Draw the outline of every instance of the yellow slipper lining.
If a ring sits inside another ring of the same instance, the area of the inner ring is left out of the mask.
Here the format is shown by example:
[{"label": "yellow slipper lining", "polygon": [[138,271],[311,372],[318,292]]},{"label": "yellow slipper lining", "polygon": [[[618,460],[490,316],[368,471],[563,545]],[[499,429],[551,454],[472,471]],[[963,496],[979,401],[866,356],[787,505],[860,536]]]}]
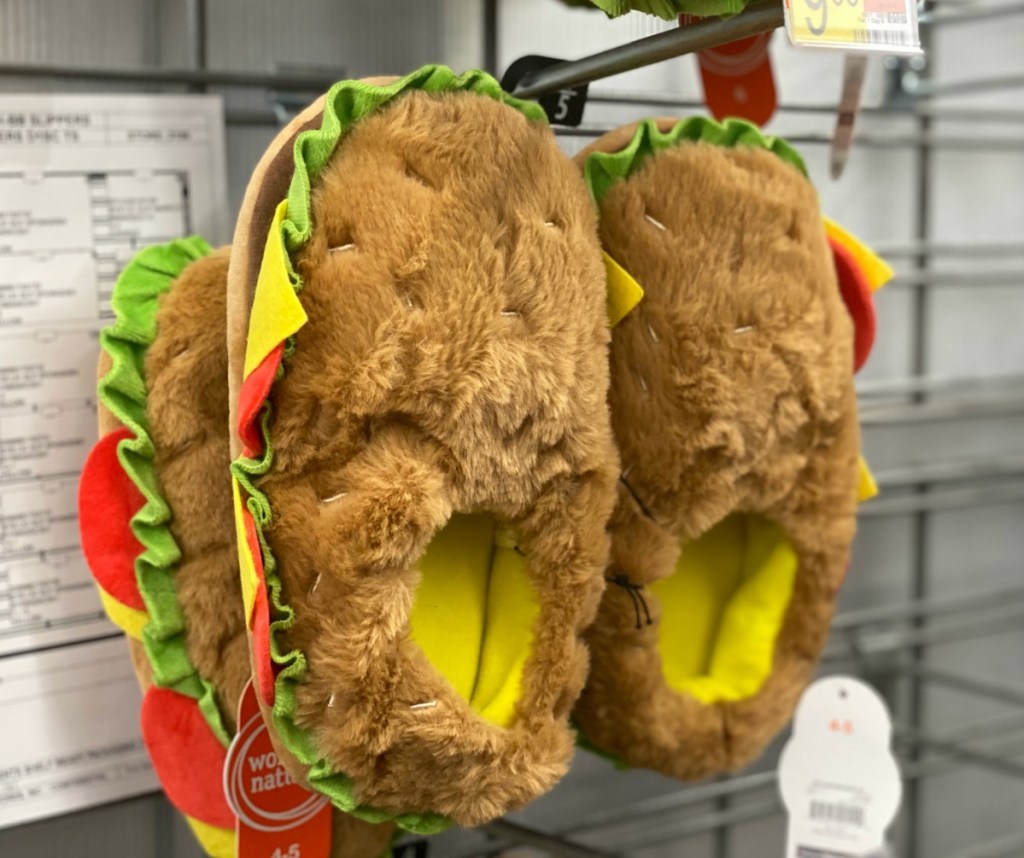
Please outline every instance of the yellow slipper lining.
[{"label": "yellow slipper lining", "polygon": [[432,664],[484,720],[502,727],[510,725],[520,693],[523,669],[532,647],[534,625],[540,608],[528,577],[526,560],[488,514],[454,515],[442,531],[433,539],[419,565],[421,579],[416,592],[410,620],[410,636]]},{"label": "yellow slipper lining", "polygon": [[784,531],[777,525],[757,515],[734,513],[699,538],[683,545],[673,574],[650,586],[661,607],[659,638],[663,676],[670,687],[706,703],[741,700],[757,693],[771,672],[775,645],[791,597],[799,561]]}]

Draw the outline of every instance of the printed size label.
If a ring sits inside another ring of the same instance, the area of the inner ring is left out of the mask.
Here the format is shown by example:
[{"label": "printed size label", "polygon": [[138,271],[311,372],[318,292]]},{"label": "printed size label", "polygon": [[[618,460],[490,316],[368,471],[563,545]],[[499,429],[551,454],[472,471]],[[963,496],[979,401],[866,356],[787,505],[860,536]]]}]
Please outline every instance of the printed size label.
[{"label": "printed size label", "polygon": [[785,0],[786,29],[792,42],[797,45],[868,51],[890,54],[921,54],[917,14],[916,0]]},{"label": "printed size label", "polygon": [[239,707],[239,730],[229,749],[224,772],[225,792],[237,819],[237,858],[328,858],[331,846],[331,809],[328,797],[312,793],[292,780],[280,762],[272,744],[250,680],[245,689]]},{"label": "printed size label", "polygon": [[851,677],[830,677],[813,683],[803,695],[796,711],[793,734],[783,751],[779,767],[779,788],[789,817],[785,858],[874,858],[885,854],[885,833],[898,811],[902,787],[897,766],[891,751],[891,721],[884,702],[871,687]]}]

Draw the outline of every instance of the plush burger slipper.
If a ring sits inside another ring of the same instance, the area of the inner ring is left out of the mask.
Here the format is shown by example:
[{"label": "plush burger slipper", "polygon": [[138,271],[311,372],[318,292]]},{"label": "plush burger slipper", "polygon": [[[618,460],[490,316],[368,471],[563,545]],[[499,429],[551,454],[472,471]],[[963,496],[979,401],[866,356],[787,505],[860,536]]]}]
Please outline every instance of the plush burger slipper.
[{"label": "plush burger slipper", "polygon": [[400,80],[341,83],[294,121],[264,156],[249,185],[236,231],[229,271],[230,374],[235,400],[234,472],[245,613],[259,695],[279,752],[293,777],[329,796],[337,807],[371,821],[390,819],[415,832],[482,823],[524,804],[550,788],[565,771],[574,745],[567,718],[585,677],[586,653],[581,637],[597,608],[607,556],[606,528],[618,472],[607,410],[607,341],[605,278],[591,201],[575,167],[561,154],[538,106],[510,98],[487,74],[428,67]]},{"label": "plush burger slipper", "polygon": [[[87,459],[80,486],[80,525],[83,548],[109,617],[127,634],[133,663],[144,693],[141,711],[142,734],[157,775],[170,801],[184,814],[208,856],[235,858],[235,818],[223,794],[223,768],[228,745],[235,732],[239,699],[250,675],[231,499],[225,322],[228,249],[213,252],[201,238],[191,238],[145,249],[122,272],[111,298],[116,321],[101,334],[99,401],[100,440]],[[332,857],[375,858],[386,852],[395,827],[370,825],[335,812]]]},{"label": "plush burger slipper", "polygon": [[846,573],[858,499],[872,494],[870,478],[859,463],[859,434],[853,375],[869,351],[875,327],[871,294],[892,272],[851,236],[821,218],[816,194],[795,151],[746,122],[698,119],[649,121],[613,131],[576,157],[600,211],[600,234],[605,251],[644,289],[644,301],[612,332],[610,403],[622,464],[618,505],[611,524],[612,558],[598,618],[588,635],[592,656],[590,678],[574,714],[587,743],[623,761],[685,779],[740,767],[757,756],[789,718],[826,639],[837,591]]}]

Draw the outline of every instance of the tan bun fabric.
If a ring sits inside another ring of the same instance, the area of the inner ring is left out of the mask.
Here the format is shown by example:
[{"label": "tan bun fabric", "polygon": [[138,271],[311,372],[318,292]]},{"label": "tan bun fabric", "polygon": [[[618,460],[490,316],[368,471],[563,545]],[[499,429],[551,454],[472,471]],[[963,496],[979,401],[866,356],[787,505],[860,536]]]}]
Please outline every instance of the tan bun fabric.
[{"label": "tan bun fabric", "polygon": [[[604,248],[645,288],[645,299],[612,333],[610,407],[625,476],[611,525],[612,557],[608,577],[623,577],[633,588],[609,586],[588,637],[592,672],[573,714],[588,742],[632,765],[651,768],[679,778],[697,778],[740,767],[755,758],[789,719],[799,695],[810,678],[827,635],[837,589],[845,574],[854,531],[859,437],[852,373],[852,325],[842,302],[813,187],[798,171],[768,150],[685,143],[655,153],[632,175],[612,186],[601,203],[599,231]],[[664,608],[650,586],[673,575],[680,551],[731,513],[759,516],[783,527],[799,560],[794,586],[773,650],[771,673],[756,692],[741,699],[705,703],[671,685],[665,676],[660,643]],[[579,168],[593,152],[619,152],[632,140],[637,124],[611,131],[575,156]],[[658,119],[659,131],[668,132],[679,120]],[[646,624],[637,592],[652,616]]]}]

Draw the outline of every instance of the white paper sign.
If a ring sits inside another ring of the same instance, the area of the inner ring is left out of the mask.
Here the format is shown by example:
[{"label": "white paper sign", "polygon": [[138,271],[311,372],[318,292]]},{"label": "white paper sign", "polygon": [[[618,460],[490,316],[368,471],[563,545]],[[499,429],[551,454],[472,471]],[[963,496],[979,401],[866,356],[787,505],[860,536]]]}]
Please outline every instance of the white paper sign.
[{"label": "white paper sign", "polygon": [[793,734],[782,753],[778,770],[780,790],[789,818],[785,858],[874,858],[885,854],[885,833],[899,809],[902,786],[896,762],[891,751],[892,722],[883,700],[869,685],[850,677],[829,677],[813,683],[805,692],[797,708]]},{"label": "white paper sign", "polygon": [[120,270],[141,247],[196,232],[215,243],[227,237],[222,103],[213,96],[0,95],[0,711],[16,744],[0,748],[0,827],[137,793],[155,786],[137,733],[139,697],[121,634],[105,617],[78,543],[77,486],[82,463],[96,439],[96,367],[99,329],[110,321],[110,294]]}]

